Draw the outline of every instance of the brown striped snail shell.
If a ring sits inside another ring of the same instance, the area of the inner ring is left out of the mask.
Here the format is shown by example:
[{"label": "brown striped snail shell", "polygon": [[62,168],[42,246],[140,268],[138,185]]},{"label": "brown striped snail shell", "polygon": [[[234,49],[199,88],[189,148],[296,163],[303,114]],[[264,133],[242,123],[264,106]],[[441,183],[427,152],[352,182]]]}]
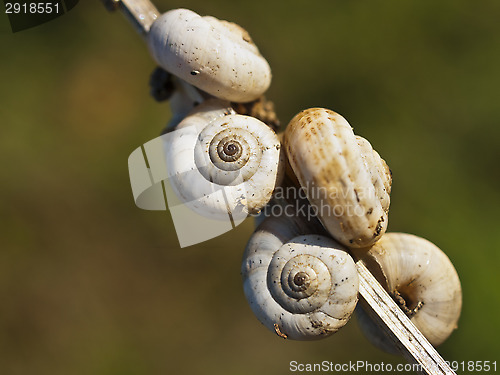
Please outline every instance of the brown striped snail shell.
[{"label": "brown striped snail shell", "polygon": [[291,166],[311,204],[316,209],[319,218],[325,227],[334,238],[346,246],[355,248],[370,246],[380,238],[387,228],[391,185],[391,173],[386,163],[364,138],[355,135],[351,127],[343,117],[331,110],[320,108],[311,108],[298,113],[289,123],[284,134],[284,147]]}]

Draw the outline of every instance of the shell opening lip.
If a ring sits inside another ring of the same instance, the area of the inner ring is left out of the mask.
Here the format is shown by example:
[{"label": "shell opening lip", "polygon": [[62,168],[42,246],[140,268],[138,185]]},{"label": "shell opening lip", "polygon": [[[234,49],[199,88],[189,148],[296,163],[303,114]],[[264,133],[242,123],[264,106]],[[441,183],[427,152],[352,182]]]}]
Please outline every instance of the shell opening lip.
[{"label": "shell opening lip", "polygon": [[398,305],[404,312],[410,318],[416,314],[423,306],[425,302],[417,299],[413,294],[411,290],[406,290],[399,288],[390,293],[392,297]]}]

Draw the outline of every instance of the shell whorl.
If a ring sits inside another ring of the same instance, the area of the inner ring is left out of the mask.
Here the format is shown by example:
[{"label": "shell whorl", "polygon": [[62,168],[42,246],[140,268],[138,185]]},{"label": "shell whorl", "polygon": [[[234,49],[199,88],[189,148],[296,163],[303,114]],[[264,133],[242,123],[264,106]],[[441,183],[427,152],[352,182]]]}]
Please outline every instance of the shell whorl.
[{"label": "shell whorl", "polygon": [[353,260],[339,243],[323,235],[311,234],[314,229],[297,218],[281,216],[268,218],[260,225],[252,236],[246,248],[242,268],[245,295],[254,313],[265,326],[283,337],[298,340],[312,340],[326,337],[334,333],[347,323],[357,303],[358,297],[358,278]]},{"label": "shell whorl", "polygon": [[286,129],[284,137],[284,147],[292,168],[313,207],[325,227],[336,240],[349,247],[364,247],[372,245],[381,237],[387,227],[390,198],[391,174],[386,164],[373,149],[368,141],[354,134],[351,127],[343,117],[333,111],[321,108],[312,108],[301,112],[292,119]]},{"label": "shell whorl", "polygon": [[444,252],[428,240],[410,234],[400,233],[387,233],[362,256],[368,267],[430,343],[436,346],[445,341],[457,326],[462,304],[462,295],[460,281],[453,265]]},{"label": "shell whorl", "polygon": [[172,76],[171,81],[174,87],[174,91],[170,97],[169,101],[172,117],[165,128],[162,133],[173,131],[184,118],[198,105],[204,102],[205,99],[196,88],[176,76]]},{"label": "shell whorl", "polygon": [[257,212],[270,200],[273,190],[282,177],[280,143],[275,133],[266,125],[255,118],[235,114],[227,102],[214,99],[207,101],[200,105],[178,125],[175,131],[170,134],[169,142],[164,145],[171,186],[182,203],[204,216],[216,219],[227,220],[229,214],[236,220],[244,219],[249,213]]},{"label": "shell whorl", "polygon": [[202,17],[190,10],[184,9],[175,9],[161,15],[153,24],[148,34],[148,46],[155,61],[166,70],[215,97],[236,102],[247,102],[257,99],[267,90],[271,81],[271,71],[267,62],[261,55],[246,31],[238,25],[225,21],[221,21],[213,17]]}]

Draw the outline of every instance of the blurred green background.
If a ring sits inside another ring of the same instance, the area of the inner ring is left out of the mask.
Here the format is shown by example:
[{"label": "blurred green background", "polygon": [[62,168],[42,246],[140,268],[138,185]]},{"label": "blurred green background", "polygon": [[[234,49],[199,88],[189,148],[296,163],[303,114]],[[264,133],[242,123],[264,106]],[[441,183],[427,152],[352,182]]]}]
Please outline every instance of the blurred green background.
[{"label": "blurred green background", "polygon": [[[158,135],[170,116],[168,105],[155,103],[148,93],[148,78],[155,66],[141,38],[120,14],[107,13],[99,1],[82,1],[68,14],[44,25],[12,35],[5,14],[1,17],[0,106],[0,239],[0,374],[13,374],[288,374],[290,360],[303,363],[363,361],[401,363],[405,360],[380,352],[363,338],[354,319],[335,336],[319,342],[285,342],[259,324],[245,301],[239,272],[242,253],[254,225],[249,221],[223,236],[194,247],[180,250],[168,212],[141,211],[134,204],[128,178],[127,159],[132,150]],[[458,330],[438,349],[447,360],[499,360],[500,212],[499,196],[500,126],[500,4],[497,0],[475,1],[302,1],[272,2],[260,0],[238,3],[226,0],[158,0],[154,2],[161,11],[182,7],[234,21],[247,28],[273,69],[273,82],[267,96],[274,101],[283,125],[307,106],[324,106],[344,115],[359,135],[366,136],[390,166],[394,175],[389,230],[411,232],[433,241],[447,253],[455,265],[462,281],[464,306]]]}]

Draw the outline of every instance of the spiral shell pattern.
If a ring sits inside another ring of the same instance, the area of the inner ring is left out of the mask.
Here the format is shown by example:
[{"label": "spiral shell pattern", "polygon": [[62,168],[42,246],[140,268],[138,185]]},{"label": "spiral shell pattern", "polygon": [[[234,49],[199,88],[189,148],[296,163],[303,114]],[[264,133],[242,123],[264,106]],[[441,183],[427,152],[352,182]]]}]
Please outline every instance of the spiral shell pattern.
[{"label": "spiral shell pattern", "polygon": [[229,214],[235,220],[242,220],[250,213],[256,213],[269,201],[276,185],[282,177],[280,143],[275,133],[266,125],[253,117],[238,115],[229,107],[229,103],[213,99],[197,107],[194,112],[183,120],[169,138],[171,141],[164,145],[171,186],[182,203],[206,217],[218,219],[227,219]]},{"label": "spiral shell pattern", "polygon": [[387,165],[366,139],[354,135],[352,128],[344,118],[331,110],[320,108],[311,108],[301,112],[293,118],[287,127],[284,136],[284,147],[291,166],[310,202],[325,227],[336,240],[348,247],[364,247],[373,245],[387,229],[391,184],[391,173]]},{"label": "spiral shell pattern", "polygon": [[347,323],[356,305],[358,298],[358,278],[354,262],[344,248],[335,241],[322,235],[312,234],[312,228],[297,217],[268,217],[257,229],[251,238],[246,248],[242,268],[245,295],[254,313],[266,327],[283,337],[298,340],[312,340],[326,337],[334,333]]}]

